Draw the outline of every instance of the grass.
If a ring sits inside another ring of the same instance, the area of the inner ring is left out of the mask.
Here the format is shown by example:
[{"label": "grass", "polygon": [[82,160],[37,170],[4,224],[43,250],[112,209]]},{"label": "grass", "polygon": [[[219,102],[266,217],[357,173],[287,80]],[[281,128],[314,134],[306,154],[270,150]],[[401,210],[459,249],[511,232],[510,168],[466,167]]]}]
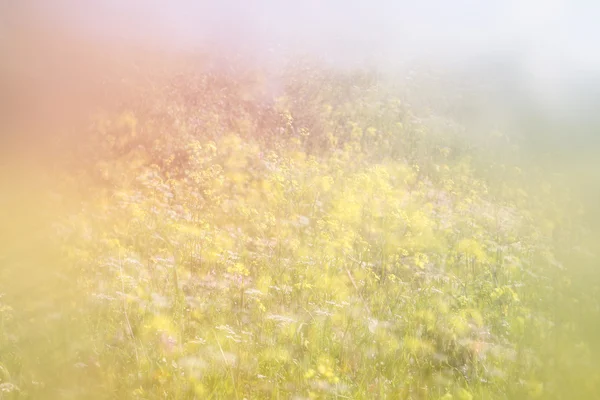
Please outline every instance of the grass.
[{"label": "grass", "polygon": [[306,65],[282,75],[283,96],[266,103],[259,84],[204,72],[131,89],[135,96],[121,107],[91,116],[85,132],[59,137],[61,151],[36,188],[51,188],[28,193],[18,188],[23,179],[8,170],[4,181],[3,246],[0,263],[0,398],[247,399],[542,399],[595,398],[600,392],[600,367],[597,362],[600,282],[594,268],[594,227],[568,183],[531,164],[518,162],[529,155],[513,149],[514,139],[502,134],[482,135],[475,149],[453,129],[439,130],[369,75],[338,72]]}]

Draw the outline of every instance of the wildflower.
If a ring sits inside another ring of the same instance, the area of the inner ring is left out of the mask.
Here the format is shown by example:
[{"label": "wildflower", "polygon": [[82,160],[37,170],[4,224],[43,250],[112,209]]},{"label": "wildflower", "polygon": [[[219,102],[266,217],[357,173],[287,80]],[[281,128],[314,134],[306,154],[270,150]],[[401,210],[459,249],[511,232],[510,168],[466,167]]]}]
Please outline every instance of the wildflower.
[{"label": "wildflower", "polygon": [[0,393],[11,393],[20,391],[20,389],[15,385],[9,382],[5,382],[5,383],[0,384]]}]

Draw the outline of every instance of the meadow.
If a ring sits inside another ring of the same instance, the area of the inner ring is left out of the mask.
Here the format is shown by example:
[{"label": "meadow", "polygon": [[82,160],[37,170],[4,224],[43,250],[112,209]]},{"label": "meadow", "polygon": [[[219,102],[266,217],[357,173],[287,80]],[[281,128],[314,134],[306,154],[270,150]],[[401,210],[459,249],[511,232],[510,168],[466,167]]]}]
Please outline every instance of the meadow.
[{"label": "meadow", "polygon": [[85,123],[41,139],[46,157],[19,170],[12,164],[2,168],[2,210],[0,217],[0,399],[523,399],[592,399],[600,397],[600,285],[595,244],[600,236],[595,221],[594,177],[582,183],[582,174],[566,167],[557,175],[508,132],[481,130],[475,137],[464,135],[458,123],[431,113],[376,75],[361,70],[343,71],[309,63],[290,64],[278,77],[276,93],[261,71],[204,69],[195,64],[175,74],[163,72],[121,84],[118,101],[107,102],[85,115]]}]

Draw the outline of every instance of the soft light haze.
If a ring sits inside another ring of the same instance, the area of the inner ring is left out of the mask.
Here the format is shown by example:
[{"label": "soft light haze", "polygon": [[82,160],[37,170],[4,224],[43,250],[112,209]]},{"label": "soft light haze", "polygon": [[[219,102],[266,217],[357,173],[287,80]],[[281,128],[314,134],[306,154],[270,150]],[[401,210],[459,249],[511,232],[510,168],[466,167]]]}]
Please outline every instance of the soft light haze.
[{"label": "soft light haze", "polygon": [[194,46],[213,41],[250,52],[267,52],[282,48],[314,53],[339,62],[393,62],[422,57],[444,58],[449,61],[464,61],[470,57],[499,54],[517,54],[541,77],[551,75],[562,67],[567,72],[596,70],[599,65],[600,57],[594,45],[599,33],[595,23],[600,15],[600,7],[588,2],[573,2],[561,0],[542,1],[538,0],[481,2],[472,0],[444,1],[325,1],[288,2],[263,0],[251,2],[227,1],[216,2],[183,0],[169,1],[109,1],[84,3],[69,1],[49,2],[36,8],[63,23],[104,35],[127,39],[150,40],[163,39],[173,46]]},{"label": "soft light haze", "polygon": [[[117,44],[129,43],[152,49],[183,51],[209,50],[223,56],[234,55],[240,59],[276,69],[294,56],[306,55],[320,59],[340,68],[366,67],[402,76],[408,68],[419,74],[425,66],[481,95],[490,108],[481,111],[482,103],[478,100],[479,113],[492,125],[511,123],[510,130],[522,129],[517,114],[542,113],[545,125],[537,130],[564,130],[562,125],[577,122],[590,132],[595,124],[595,106],[600,100],[600,53],[596,46],[600,31],[596,23],[600,18],[600,6],[588,1],[542,0],[478,1],[471,0],[443,1],[393,1],[389,0],[363,1],[275,1],[271,0],[243,1],[138,0],[120,1],[113,0],[82,2],[70,0],[57,0],[50,2],[33,1],[9,5],[5,17],[9,41],[11,29],[44,26],[68,31],[75,38],[96,37]],[[44,38],[33,29],[33,40]]]}]

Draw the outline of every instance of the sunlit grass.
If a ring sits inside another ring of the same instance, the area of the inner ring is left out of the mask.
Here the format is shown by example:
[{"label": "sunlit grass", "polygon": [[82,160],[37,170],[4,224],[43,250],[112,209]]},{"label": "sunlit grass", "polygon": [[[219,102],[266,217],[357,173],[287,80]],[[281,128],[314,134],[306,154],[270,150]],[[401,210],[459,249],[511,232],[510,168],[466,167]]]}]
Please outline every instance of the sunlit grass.
[{"label": "sunlit grass", "polygon": [[155,105],[135,104],[117,114],[97,115],[60,167],[46,175],[44,195],[22,203],[16,183],[4,184],[7,202],[1,230],[5,244],[0,260],[0,398],[118,398],[151,399],[265,398],[440,399],[594,398],[600,389],[598,350],[599,283],[591,247],[596,236],[586,228],[580,199],[569,195],[569,188],[539,169],[503,161],[511,146],[506,135],[491,134],[481,149],[472,152],[460,137],[435,133],[408,108],[361,75],[352,76],[316,69],[299,73],[271,108],[242,99],[243,83],[191,75],[187,86],[167,86]]}]

